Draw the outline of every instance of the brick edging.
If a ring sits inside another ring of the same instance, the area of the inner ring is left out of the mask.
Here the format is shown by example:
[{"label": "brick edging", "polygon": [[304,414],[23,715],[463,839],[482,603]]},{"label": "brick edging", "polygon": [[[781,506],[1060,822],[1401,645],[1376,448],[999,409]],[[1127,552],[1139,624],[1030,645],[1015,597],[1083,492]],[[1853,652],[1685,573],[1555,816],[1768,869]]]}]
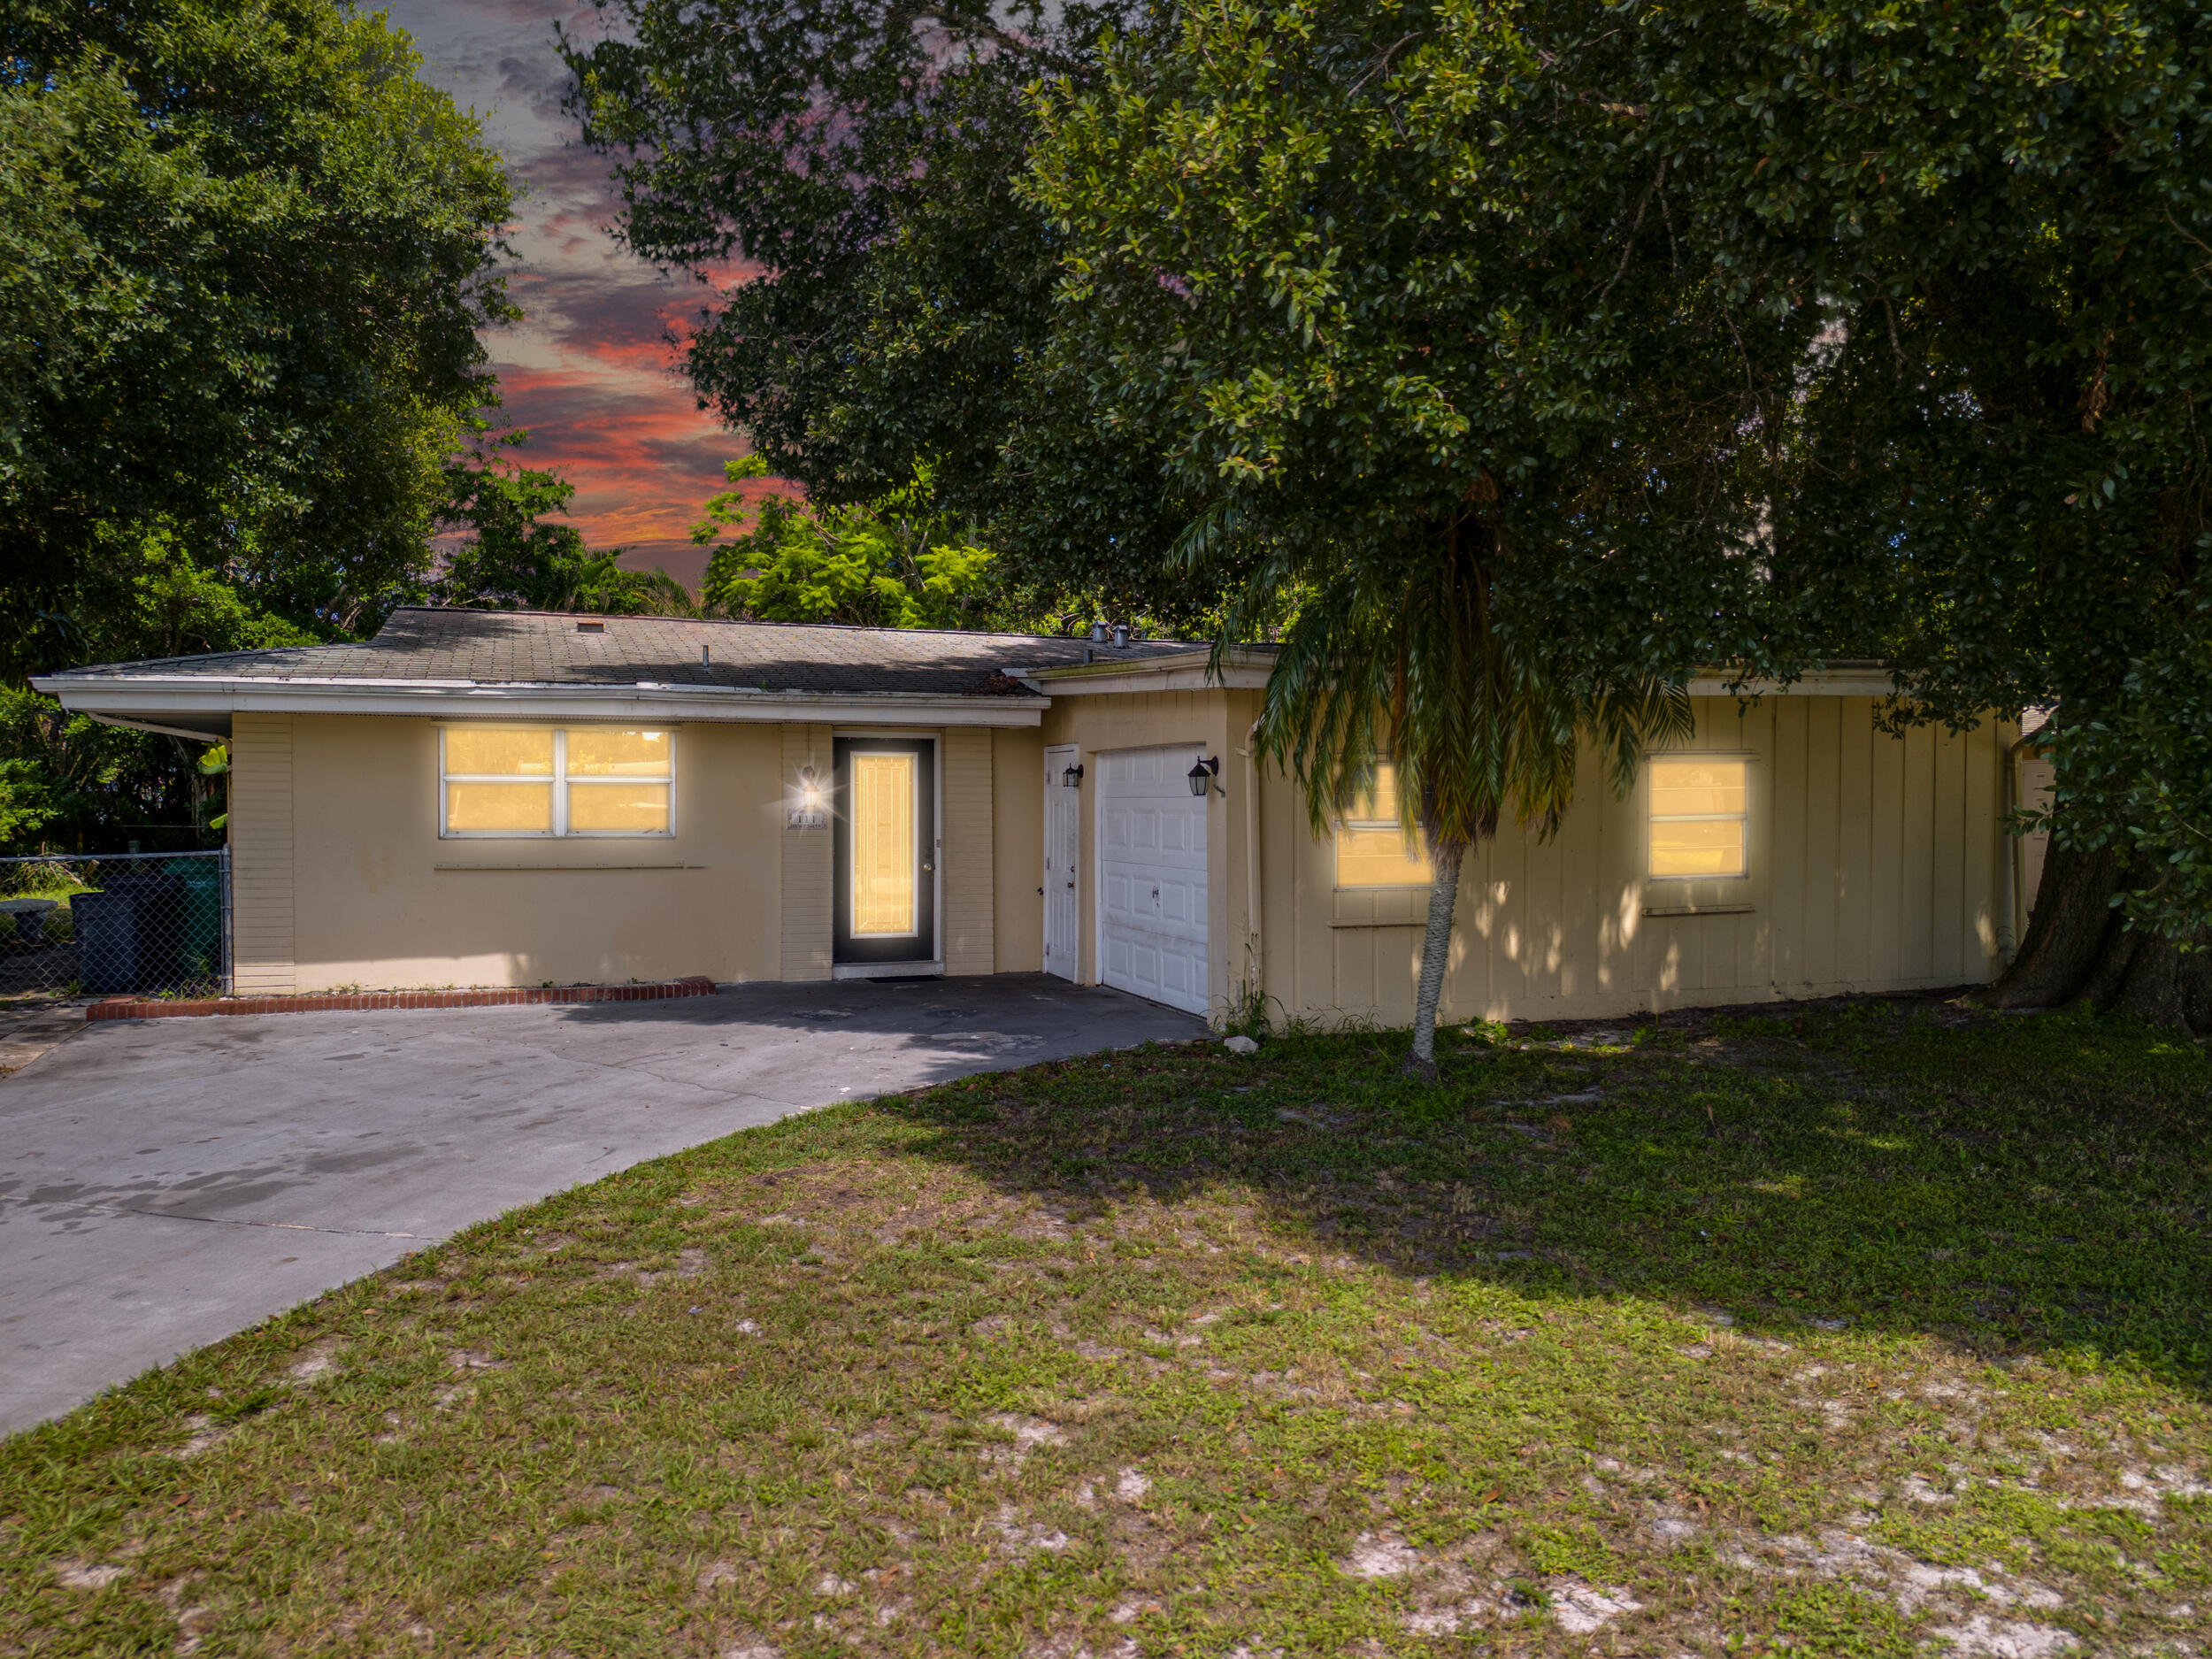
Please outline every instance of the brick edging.
[{"label": "brick edging", "polygon": [[84,1011],[87,1021],[326,1011],[372,1011],[649,1001],[713,995],[716,982],[706,976],[690,976],[674,980],[610,986],[370,993],[173,1000],[114,996],[90,1004]]}]

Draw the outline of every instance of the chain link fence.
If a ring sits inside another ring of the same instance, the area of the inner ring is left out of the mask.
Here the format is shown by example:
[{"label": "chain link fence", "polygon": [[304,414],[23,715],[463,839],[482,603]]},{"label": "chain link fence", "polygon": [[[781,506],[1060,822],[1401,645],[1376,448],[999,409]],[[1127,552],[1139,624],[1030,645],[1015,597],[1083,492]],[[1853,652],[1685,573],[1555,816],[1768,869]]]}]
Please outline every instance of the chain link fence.
[{"label": "chain link fence", "polygon": [[18,1004],[51,999],[119,995],[200,996],[223,994],[231,984],[230,883],[227,849],[204,852],[0,858],[0,1003]]}]

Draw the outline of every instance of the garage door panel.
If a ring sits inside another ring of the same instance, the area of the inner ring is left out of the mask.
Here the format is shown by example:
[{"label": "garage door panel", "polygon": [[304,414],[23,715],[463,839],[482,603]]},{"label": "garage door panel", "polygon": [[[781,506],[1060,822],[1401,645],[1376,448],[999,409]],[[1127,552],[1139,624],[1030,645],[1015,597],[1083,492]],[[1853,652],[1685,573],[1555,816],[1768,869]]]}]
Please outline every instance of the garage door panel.
[{"label": "garage door panel", "polygon": [[1199,751],[1194,745],[1113,753],[1100,757],[1100,958],[1102,982],[1194,1012],[1207,1012],[1206,799],[1191,795],[1186,777]]}]

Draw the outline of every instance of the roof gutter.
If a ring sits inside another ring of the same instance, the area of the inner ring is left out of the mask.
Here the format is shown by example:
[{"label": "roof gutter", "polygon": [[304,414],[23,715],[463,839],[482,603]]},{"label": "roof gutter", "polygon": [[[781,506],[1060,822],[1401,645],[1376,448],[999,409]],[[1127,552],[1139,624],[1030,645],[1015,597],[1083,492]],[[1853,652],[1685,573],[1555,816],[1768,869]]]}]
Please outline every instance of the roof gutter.
[{"label": "roof gutter", "polygon": [[1109,695],[1116,692],[1221,689],[1258,689],[1265,685],[1276,657],[1273,650],[1231,649],[1218,676],[1212,673],[1212,647],[1202,647],[1133,661],[1124,660],[1009,670],[1010,673],[1056,695]]},{"label": "roof gutter", "polygon": [[918,726],[1009,727],[1036,726],[1049,702],[1045,696],[976,696],[945,694],[772,692],[756,687],[703,687],[643,681],[628,686],[357,679],[278,680],[198,675],[57,675],[35,678],[33,687],[58,699],[65,709],[116,723],[156,725],[243,713],[323,713],[498,719],[585,719],[644,718],[667,722],[816,723],[850,720]]},{"label": "roof gutter", "polygon": [[[1240,648],[1231,650],[1219,676],[1211,674],[1211,648],[1201,648],[1143,659],[1018,669],[1007,672],[1053,695],[1110,695],[1117,692],[1264,688],[1276,660],[1275,651]],[[1740,683],[1724,669],[1708,668],[1694,675],[1684,687],[1687,695],[1758,697],[1791,695],[1886,697],[1895,689],[1891,670],[1875,663],[1849,663],[1810,670],[1787,686],[1770,679],[1746,679]]]}]

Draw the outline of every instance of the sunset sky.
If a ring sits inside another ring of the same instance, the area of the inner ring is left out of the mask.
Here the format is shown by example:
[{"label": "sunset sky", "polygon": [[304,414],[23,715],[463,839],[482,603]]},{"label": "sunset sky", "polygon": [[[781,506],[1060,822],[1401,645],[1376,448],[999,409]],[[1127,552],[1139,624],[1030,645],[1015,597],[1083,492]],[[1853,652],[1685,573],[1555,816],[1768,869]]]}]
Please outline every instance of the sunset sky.
[{"label": "sunset sky", "polygon": [[600,24],[592,6],[566,0],[388,0],[390,22],[411,34],[423,58],[422,76],[480,118],[488,142],[507,159],[518,196],[511,290],[526,319],[487,337],[509,421],[529,429],[526,464],[561,471],[578,487],[572,516],[595,547],[618,543],[634,550],[625,565],[661,565],[695,588],[705,560],[685,534],[707,496],[723,486],[723,462],[743,450],[742,441],[695,406],[666,334],[695,320],[711,291],[682,273],[658,272],[622,250],[610,234],[617,202],[605,162],[577,143],[575,125],[559,108],[565,76],[553,43],[557,20],[584,39],[596,38]]}]

